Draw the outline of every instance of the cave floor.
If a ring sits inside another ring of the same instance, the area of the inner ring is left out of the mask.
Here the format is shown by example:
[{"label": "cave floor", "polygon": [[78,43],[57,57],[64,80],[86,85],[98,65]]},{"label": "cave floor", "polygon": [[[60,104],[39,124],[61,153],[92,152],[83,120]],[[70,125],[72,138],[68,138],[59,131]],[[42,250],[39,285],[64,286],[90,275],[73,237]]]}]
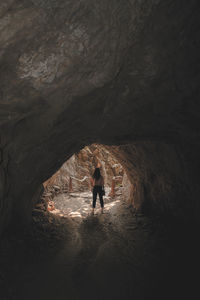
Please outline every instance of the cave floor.
[{"label": "cave floor", "polygon": [[[92,194],[90,191],[86,191],[82,192],[74,191],[76,192],[66,193],[61,193],[55,196],[53,199],[54,204],[55,208],[51,213],[55,215],[74,218],[78,221],[82,221],[82,219],[86,218],[91,214],[92,204]],[[105,190],[106,194],[104,197],[104,213],[106,214],[111,212],[109,211],[113,211],[113,206],[118,205],[118,204],[121,200],[122,196],[122,188],[120,187],[119,186],[116,190],[115,197],[113,198],[109,196],[109,191],[110,189],[106,187]],[[94,214],[97,215],[101,213],[100,210],[101,210],[98,195],[97,198],[96,206]]]},{"label": "cave floor", "polygon": [[187,295],[190,299],[198,297],[197,293],[198,287],[197,283],[198,277],[195,281],[195,270],[198,270],[197,258],[199,253],[196,244],[198,238],[195,234],[195,228],[166,221],[162,221],[158,218],[150,218],[140,214],[136,214],[124,201],[116,201],[115,205],[111,205],[104,214],[88,215],[83,218],[77,217],[73,218],[37,211],[33,212],[33,223],[28,227],[22,230],[6,234],[2,239],[0,245],[0,300],[12,300],[53,299],[64,300],[95,299],[99,300],[112,299],[180,299]]}]

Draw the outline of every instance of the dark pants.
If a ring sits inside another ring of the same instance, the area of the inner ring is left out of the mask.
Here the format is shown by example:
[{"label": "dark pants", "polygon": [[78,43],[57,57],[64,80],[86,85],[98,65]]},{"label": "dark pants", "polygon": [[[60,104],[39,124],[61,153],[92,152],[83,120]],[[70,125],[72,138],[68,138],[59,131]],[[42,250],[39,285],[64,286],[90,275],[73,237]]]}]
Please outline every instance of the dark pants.
[{"label": "dark pants", "polygon": [[104,205],[102,191],[102,186],[94,186],[93,191],[93,207],[94,209],[96,205],[97,193],[99,196],[100,204],[103,209]]}]

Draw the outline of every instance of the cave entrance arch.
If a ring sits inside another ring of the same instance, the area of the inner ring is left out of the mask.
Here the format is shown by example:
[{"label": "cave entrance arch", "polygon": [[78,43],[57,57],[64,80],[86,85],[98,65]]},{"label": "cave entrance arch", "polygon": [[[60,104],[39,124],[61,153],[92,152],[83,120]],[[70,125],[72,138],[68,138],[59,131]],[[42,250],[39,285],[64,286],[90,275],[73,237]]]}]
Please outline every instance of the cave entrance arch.
[{"label": "cave entrance arch", "polygon": [[[193,219],[197,219],[196,211],[190,206],[192,193],[190,190],[190,185],[184,183],[189,179],[179,154],[179,149],[176,143],[168,141],[148,140],[142,139],[138,141],[112,145],[104,144],[104,141],[102,140],[104,146],[118,161],[126,171],[127,176],[130,181],[130,188],[126,198],[132,205],[135,211],[141,211],[148,214],[155,215],[161,215],[178,218],[186,220]],[[77,153],[82,147],[78,147],[70,153]],[[194,201],[194,207],[196,205]]]},{"label": "cave entrance arch", "polygon": [[[45,206],[46,209],[52,213],[60,216],[84,218],[91,214],[92,203],[92,184],[91,179],[95,168],[99,167],[104,178],[105,193],[104,200],[104,213],[107,213],[122,200],[129,201],[131,202],[132,185],[129,180],[126,171],[116,157],[116,155],[109,151],[110,147],[99,144],[93,144],[86,146],[78,152],[71,156],[61,167],[56,173],[43,183],[44,188],[44,192],[42,196],[43,203],[37,204],[37,207]],[[100,210],[100,205],[98,197],[97,199],[95,214],[98,214]]]}]

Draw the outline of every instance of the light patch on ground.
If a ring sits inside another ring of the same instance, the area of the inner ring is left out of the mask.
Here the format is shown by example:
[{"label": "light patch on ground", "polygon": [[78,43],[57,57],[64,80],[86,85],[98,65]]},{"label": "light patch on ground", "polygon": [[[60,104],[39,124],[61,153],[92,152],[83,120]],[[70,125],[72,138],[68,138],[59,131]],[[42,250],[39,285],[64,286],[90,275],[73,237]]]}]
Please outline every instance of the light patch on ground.
[{"label": "light patch on ground", "polygon": [[[51,213],[62,216],[74,218],[87,218],[90,214],[91,216],[92,208],[92,193],[90,192],[83,192],[81,193],[59,194],[53,199],[55,206],[55,210],[51,211]],[[120,202],[117,195],[117,197],[116,198],[112,198],[108,196],[104,196],[104,213],[106,214],[110,212],[112,208]],[[99,200],[97,196],[97,199],[95,211],[95,215],[101,214],[101,210]],[[106,191],[106,194],[108,194],[108,191]]]}]

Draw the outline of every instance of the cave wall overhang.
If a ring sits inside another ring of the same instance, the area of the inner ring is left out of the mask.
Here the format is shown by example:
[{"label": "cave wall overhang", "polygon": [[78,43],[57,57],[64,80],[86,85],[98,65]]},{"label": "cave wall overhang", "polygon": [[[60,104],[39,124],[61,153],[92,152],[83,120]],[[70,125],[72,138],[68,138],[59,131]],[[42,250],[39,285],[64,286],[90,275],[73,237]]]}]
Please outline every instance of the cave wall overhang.
[{"label": "cave wall overhang", "polygon": [[[32,200],[41,183],[51,176],[62,164],[66,159],[86,145],[94,142],[112,145],[132,144],[141,152],[151,159],[151,151],[158,152],[156,147],[165,149],[160,152],[169,156],[169,173],[165,164],[167,174],[171,174],[171,163],[176,159],[175,165],[178,169],[173,176],[180,178],[177,188],[169,188],[170,199],[176,199],[177,191],[188,189],[188,201],[179,202],[173,209],[186,217],[186,205],[193,211],[190,216],[198,215],[197,198],[199,194],[198,180],[199,158],[200,107],[199,100],[199,24],[198,1],[175,0],[127,1],[103,0],[69,1],[34,0],[24,1],[10,0],[0,4],[0,76],[1,80],[0,95],[0,199],[1,229],[12,219],[29,219],[31,214]],[[139,171],[139,165],[144,166],[138,162],[137,171],[140,184],[140,193],[147,201],[149,207],[155,207],[156,197],[156,183],[159,185],[159,203],[166,198],[168,180],[158,179],[146,172]],[[148,187],[148,182],[155,183],[154,192]],[[148,171],[151,164],[146,157],[147,167]],[[165,194],[160,193],[163,183]],[[149,176],[155,179],[148,181]],[[150,147],[149,142],[155,145]],[[158,169],[155,159],[156,170]]]}]

